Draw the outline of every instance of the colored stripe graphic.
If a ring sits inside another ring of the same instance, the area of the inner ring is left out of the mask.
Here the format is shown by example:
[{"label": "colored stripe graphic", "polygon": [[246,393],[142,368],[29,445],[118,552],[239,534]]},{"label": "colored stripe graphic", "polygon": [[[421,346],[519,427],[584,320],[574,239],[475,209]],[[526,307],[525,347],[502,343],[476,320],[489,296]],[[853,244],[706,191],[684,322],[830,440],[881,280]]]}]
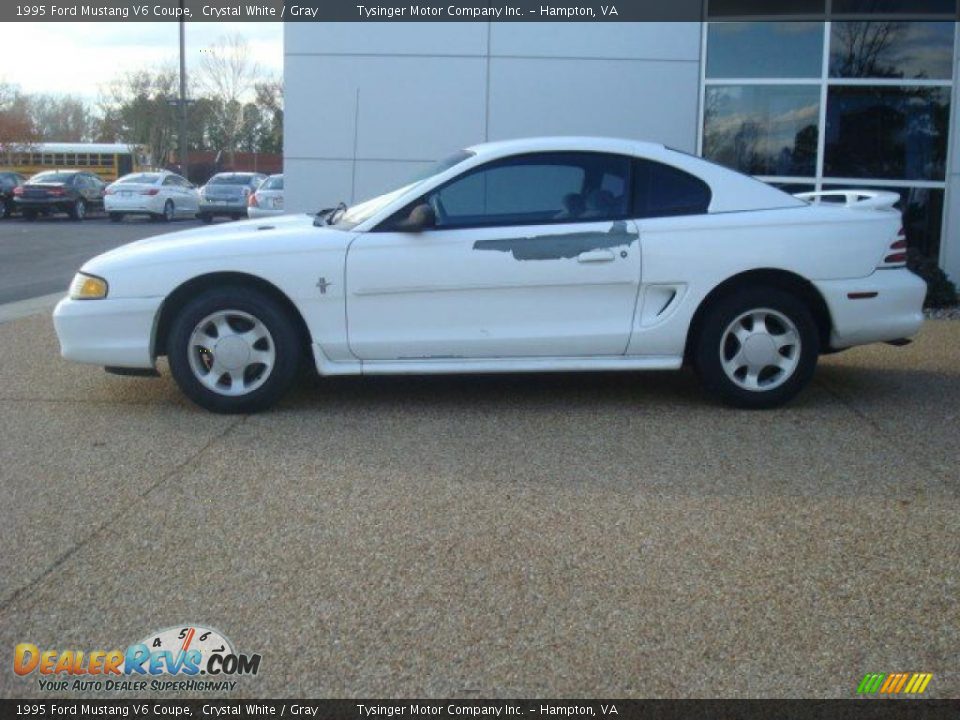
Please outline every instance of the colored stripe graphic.
[{"label": "colored stripe graphic", "polygon": [[871,694],[877,692],[885,677],[885,674],[879,673],[867,673],[864,677],[857,689],[857,693]]},{"label": "colored stripe graphic", "polygon": [[921,694],[925,691],[932,678],[932,673],[866,673],[858,686],[856,692],[858,694]]}]

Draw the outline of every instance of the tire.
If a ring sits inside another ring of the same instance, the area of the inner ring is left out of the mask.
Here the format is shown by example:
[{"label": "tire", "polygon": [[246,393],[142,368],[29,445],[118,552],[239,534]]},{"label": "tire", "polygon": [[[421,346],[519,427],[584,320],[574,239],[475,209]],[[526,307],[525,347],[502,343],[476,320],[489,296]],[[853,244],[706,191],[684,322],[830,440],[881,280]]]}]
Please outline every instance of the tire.
[{"label": "tire", "polygon": [[173,221],[175,217],[175,209],[174,204],[172,200],[167,200],[164,206],[163,214],[161,218],[163,222],[168,223]]},{"label": "tire", "polygon": [[203,223],[208,224],[212,223],[213,218],[210,214],[206,213],[200,213],[197,216]]},{"label": "tire", "polygon": [[118,223],[122,221],[124,216],[122,213],[115,212],[111,212],[109,215],[109,219],[111,222]]},{"label": "tire", "polygon": [[[172,322],[167,341],[168,360],[172,375],[183,392],[198,405],[215,413],[251,413],[270,408],[287,392],[298,372],[302,359],[300,338],[293,320],[282,306],[269,296],[251,287],[224,286],[203,292],[182,308]],[[240,336],[251,330],[257,340],[251,343]],[[238,338],[225,348],[220,341],[230,337]],[[260,357],[272,362],[272,368],[256,361]]]},{"label": "tire", "polygon": [[8,201],[4,199],[0,199],[0,220],[5,219],[10,217],[11,213],[11,209]]},{"label": "tire", "polygon": [[749,409],[765,409],[781,406],[798,394],[809,383],[815,369],[820,349],[818,328],[807,306],[794,295],[772,287],[758,287],[739,290],[716,301],[707,310],[694,346],[694,366],[705,388],[729,405]]},{"label": "tire", "polygon": [[86,203],[82,198],[77,200],[69,210],[68,214],[70,218],[76,221],[82,221],[86,215]]},{"label": "tire", "polygon": [[24,210],[23,215],[24,219],[31,222],[35,221],[37,218],[37,211],[33,210]]},{"label": "tire", "polygon": [[235,213],[230,216],[232,220],[236,221],[240,219],[242,217],[241,214]]}]

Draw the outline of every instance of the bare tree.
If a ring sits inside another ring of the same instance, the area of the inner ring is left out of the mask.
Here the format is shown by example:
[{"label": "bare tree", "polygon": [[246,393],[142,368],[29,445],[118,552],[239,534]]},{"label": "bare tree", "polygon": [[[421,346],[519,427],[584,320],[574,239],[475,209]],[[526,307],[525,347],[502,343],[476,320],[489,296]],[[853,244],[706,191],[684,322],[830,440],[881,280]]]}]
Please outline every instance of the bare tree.
[{"label": "bare tree", "polygon": [[173,148],[176,134],[176,122],[174,109],[168,101],[175,95],[178,84],[177,70],[170,62],[155,70],[142,69],[129,72],[116,78],[101,89],[100,108],[101,118],[98,139],[105,141],[122,142],[147,146],[154,164],[162,165]]},{"label": "bare tree", "polygon": [[895,78],[904,75],[893,66],[883,64],[886,52],[898,38],[904,29],[904,23],[890,22],[871,22],[851,21],[835,23],[836,38],[831,71],[843,77],[882,77]]},{"label": "bare tree", "polygon": [[42,139],[49,142],[80,142],[89,141],[94,133],[94,118],[90,108],[83,99],[69,96],[35,95],[29,99],[30,114],[35,128]]},{"label": "bare tree", "polygon": [[39,139],[38,135],[31,119],[29,109],[29,98],[20,92],[19,87],[6,83],[0,82],[0,164],[8,164],[7,157],[9,153],[28,147]]},{"label": "bare tree", "polygon": [[245,126],[245,101],[254,91],[261,74],[260,66],[253,58],[248,42],[241,35],[231,35],[222,37],[208,49],[202,52],[198,76],[200,91],[213,102],[215,121],[218,126],[217,133],[223,144],[219,149],[230,153],[232,161]]}]

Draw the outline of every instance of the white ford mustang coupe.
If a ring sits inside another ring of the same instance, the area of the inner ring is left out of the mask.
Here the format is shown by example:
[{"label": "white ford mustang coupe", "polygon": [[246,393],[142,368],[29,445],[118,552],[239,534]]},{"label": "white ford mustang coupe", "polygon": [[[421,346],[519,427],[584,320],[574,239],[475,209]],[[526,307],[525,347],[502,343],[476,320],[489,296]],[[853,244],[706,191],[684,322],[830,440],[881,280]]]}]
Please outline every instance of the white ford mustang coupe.
[{"label": "white ford mustang coupe", "polygon": [[197,404],[216,412],[251,412],[269,407],[289,388],[302,361],[311,357],[320,375],[677,369],[689,361],[710,392],[739,407],[768,408],[787,402],[811,379],[819,354],[871,342],[905,343],[921,326],[925,283],[905,268],[906,243],[893,193],[853,190],[792,196],[754,179],[661,145],[603,138],[541,138],[481,144],[447,158],[398,189],[354,206],[167,234],[126,245],[86,262],[53,314],[64,357],[124,374],[155,374],[156,357],[166,355],[175,381]]}]

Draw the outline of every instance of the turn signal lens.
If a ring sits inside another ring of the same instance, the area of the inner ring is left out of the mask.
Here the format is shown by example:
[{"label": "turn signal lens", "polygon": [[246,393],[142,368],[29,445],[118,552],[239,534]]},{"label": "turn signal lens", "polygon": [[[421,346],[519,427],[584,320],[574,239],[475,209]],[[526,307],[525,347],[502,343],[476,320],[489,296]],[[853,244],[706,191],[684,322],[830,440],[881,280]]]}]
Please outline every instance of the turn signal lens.
[{"label": "turn signal lens", "polygon": [[108,284],[104,279],[94,276],[81,273],[77,273],[72,282],[69,289],[69,297],[74,300],[104,299],[107,295],[108,289]]}]

